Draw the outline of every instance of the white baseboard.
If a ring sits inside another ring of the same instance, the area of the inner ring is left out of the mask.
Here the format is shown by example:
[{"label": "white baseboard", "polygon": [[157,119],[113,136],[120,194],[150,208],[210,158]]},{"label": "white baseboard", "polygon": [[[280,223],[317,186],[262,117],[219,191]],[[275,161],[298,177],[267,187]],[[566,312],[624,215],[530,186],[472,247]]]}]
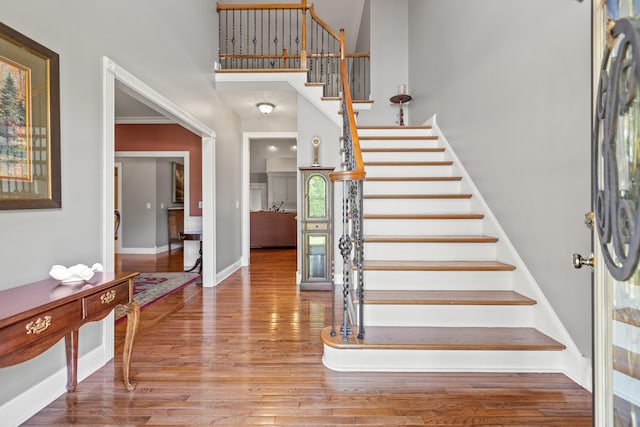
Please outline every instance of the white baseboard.
[{"label": "white baseboard", "polygon": [[[170,249],[168,245],[164,245],[164,246],[152,248],[139,248],[125,247],[119,248],[119,253],[124,254],[144,254],[155,255],[161,253],[166,252]],[[179,244],[174,244],[176,245],[171,245],[177,247],[183,245]]]},{"label": "white baseboard", "polygon": [[[1,424],[5,426],[18,426],[30,418],[56,399],[66,393],[67,371],[65,367],[45,379],[4,404],[0,408],[0,416]],[[105,355],[105,348],[101,346],[78,358],[78,383],[86,378],[91,374],[106,364]]]},{"label": "white baseboard", "polygon": [[232,274],[236,271],[242,267],[242,263],[240,259],[235,262],[222,270],[220,272],[216,273],[216,285],[220,284],[223,281]]}]

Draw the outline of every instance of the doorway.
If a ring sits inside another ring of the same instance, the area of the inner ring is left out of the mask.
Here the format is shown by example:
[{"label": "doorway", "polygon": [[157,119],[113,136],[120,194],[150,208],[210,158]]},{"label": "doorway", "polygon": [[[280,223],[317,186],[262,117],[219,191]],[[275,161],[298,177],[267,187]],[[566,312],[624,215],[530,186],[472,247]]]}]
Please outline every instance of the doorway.
[{"label": "doorway", "polygon": [[[103,201],[103,212],[114,212],[114,198],[113,171],[115,166],[114,151],[116,81],[119,85],[119,88],[138,101],[160,113],[165,117],[200,136],[202,140],[202,157],[203,171],[202,182],[203,194],[202,203],[203,215],[202,219],[203,251],[202,261],[203,265],[203,286],[210,287],[216,285],[215,242],[215,165],[215,141],[215,133],[205,125],[193,118],[176,105],[138,79],[107,57],[103,57]],[[102,262],[107,271],[114,271],[114,247],[112,214],[103,216],[103,256]]]}]

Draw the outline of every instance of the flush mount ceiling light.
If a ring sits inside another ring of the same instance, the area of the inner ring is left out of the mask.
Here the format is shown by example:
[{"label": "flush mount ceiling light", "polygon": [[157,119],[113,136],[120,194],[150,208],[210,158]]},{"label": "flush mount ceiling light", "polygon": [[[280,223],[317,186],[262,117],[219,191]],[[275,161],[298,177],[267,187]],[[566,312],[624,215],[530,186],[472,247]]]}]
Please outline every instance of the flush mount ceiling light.
[{"label": "flush mount ceiling light", "polygon": [[275,107],[273,104],[269,103],[258,103],[257,106],[258,110],[263,114],[270,114],[273,110]]}]

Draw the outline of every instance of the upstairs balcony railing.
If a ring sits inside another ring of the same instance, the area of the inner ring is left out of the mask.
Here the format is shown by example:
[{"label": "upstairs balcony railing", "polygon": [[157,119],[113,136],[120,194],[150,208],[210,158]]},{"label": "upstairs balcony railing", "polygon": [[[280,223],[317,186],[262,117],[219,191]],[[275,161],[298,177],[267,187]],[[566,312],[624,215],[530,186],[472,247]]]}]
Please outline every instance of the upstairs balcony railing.
[{"label": "upstairs balcony railing", "polygon": [[[302,70],[307,72],[308,83],[324,85],[324,97],[335,98],[340,97],[340,36],[315,14],[313,5],[303,0],[300,4],[228,4],[218,3],[217,8],[219,20],[219,61],[222,70],[252,70],[256,71],[277,70]],[[355,100],[369,100],[370,88],[369,53],[353,53],[344,55],[351,98]]]}]

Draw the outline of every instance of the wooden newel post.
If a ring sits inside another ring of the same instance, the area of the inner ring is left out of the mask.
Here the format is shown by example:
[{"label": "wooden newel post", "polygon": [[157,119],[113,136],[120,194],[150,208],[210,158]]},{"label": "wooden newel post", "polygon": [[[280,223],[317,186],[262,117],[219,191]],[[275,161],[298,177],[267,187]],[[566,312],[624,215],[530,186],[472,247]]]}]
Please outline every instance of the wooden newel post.
[{"label": "wooden newel post", "polygon": [[307,40],[306,33],[306,28],[307,4],[307,0],[302,0],[302,15],[301,38],[301,42],[300,63],[300,69],[307,69],[307,63],[306,40]]}]

